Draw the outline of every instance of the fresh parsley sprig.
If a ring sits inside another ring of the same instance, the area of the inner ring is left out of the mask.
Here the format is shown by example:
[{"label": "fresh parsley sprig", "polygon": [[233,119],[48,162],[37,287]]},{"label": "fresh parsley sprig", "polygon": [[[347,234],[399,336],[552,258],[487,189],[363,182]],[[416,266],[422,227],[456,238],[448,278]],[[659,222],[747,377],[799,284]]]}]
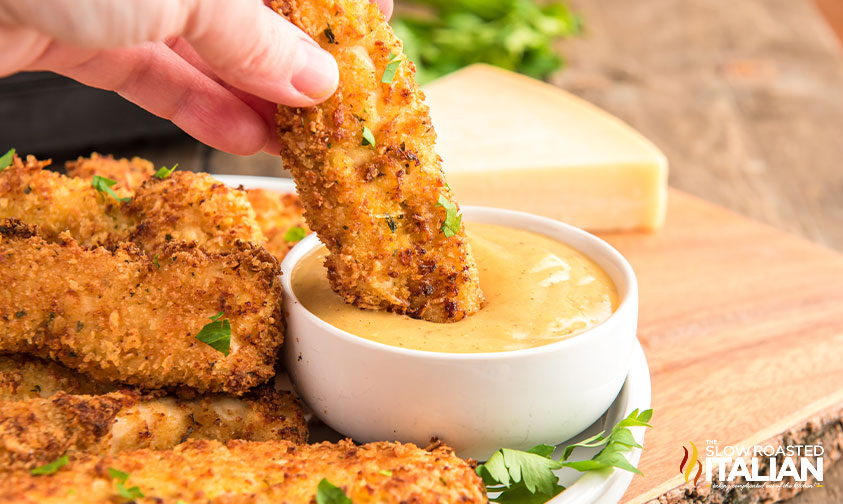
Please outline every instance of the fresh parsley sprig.
[{"label": "fresh parsley sprig", "polygon": [[115,191],[111,188],[116,184],[116,181],[99,175],[94,175],[92,179],[92,187],[101,193],[105,193],[111,196],[118,201],[123,202],[128,202],[131,198],[127,197],[123,198],[119,197]]},{"label": "fresh parsley sprig", "polygon": [[178,167],[178,162],[170,168],[163,166],[157,170],[153,176],[158,179],[163,180],[169,177]]},{"label": "fresh parsley sprig", "polygon": [[307,231],[300,226],[293,226],[287,230],[284,236],[284,240],[287,242],[296,242],[300,241],[307,235]]},{"label": "fresh parsley sprig", "polygon": [[375,147],[376,143],[375,138],[371,130],[366,126],[362,126],[362,136],[361,145],[365,146],[369,145]]},{"label": "fresh parsley sprig", "polygon": [[[536,504],[547,501],[564,490],[553,471],[566,467],[582,472],[600,470],[613,467],[641,474],[623,454],[641,446],[635,441],[629,427],[652,427],[648,423],[652,416],[652,409],[640,412],[636,409],[614,427],[608,435],[602,432],[583,441],[566,447],[558,461],[552,458],[555,447],[547,445],[539,445],[527,451],[504,449],[499,450],[484,464],[477,467],[477,474],[481,476],[489,492],[500,493],[492,501],[501,503]],[[580,461],[567,461],[571,454],[578,447],[598,447],[604,446],[595,456],[588,460]]]},{"label": "fresh parsley sprig", "polygon": [[138,486],[128,487],[125,486],[126,482],[130,476],[128,473],[111,467],[107,469],[110,478],[115,479],[116,481],[116,487],[119,495],[124,498],[133,500],[137,499],[145,497]]},{"label": "fresh parsley sprig", "polygon": [[11,148],[11,149],[4,154],[5,155],[0,156],[0,173],[6,168],[11,165],[16,151],[15,148]]},{"label": "fresh parsley sprig", "polygon": [[386,84],[392,83],[399,67],[400,67],[402,61],[402,57],[401,53],[397,54],[390,53],[390,57],[384,71],[382,75],[381,82]]},{"label": "fresh parsley sprig", "polygon": [[211,322],[207,324],[198,332],[195,338],[228,356],[230,352],[231,328],[229,319],[221,319],[225,313],[222,311],[209,318]]},{"label": "fresh parsley sprig", "polygon": [[582,19],[567,7],[565,2],[558,0],[539,2],[532,0],[409,0],[421,8],[399,9],[390,22],[398,37],[404,41],[404,53],[416,64],[416,78],[421,84],[474,63],[487,63],[538,78],[545,78],[563,65],[563,60],[554,46],[557,39],[576,35],[582,32]]},{"label": "fresh parsley sprig", "polygon": [[30,474],[35,475],[47,475],[52,474],[56,472],[62,467],[66,465],[69,461],[68,455],[64,455],[52,462],[32,469],[30,470]]},{"label": "fresh parsley sprig", "polygon": [[342,489],[332,484],[324,477],[318,484],[317,489],[316,500],[317,504],[352,504],[352,500],[348,497]]},{"label": "fresh parsley sprig", "polygon": [[458,234],[461,224],[462,215],[458,213],[456,205],[440,194],[436,206],[442,206],[446,211],[446,217],[440,228],[446,237],[451,237]]}]

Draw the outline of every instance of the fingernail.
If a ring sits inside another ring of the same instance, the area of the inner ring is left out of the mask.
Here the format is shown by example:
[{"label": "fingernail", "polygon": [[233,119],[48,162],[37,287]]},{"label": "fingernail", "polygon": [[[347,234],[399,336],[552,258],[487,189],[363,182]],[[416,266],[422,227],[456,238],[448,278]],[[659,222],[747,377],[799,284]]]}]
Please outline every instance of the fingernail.
[{"label": "fingernail", "polygon": [[291,80],[292,86],[301,93],[313,99],[324,99],[330,96],[336,89],[338,82],[338,70],[335,59],[326,51],[322,49],[317,45],[301,41],[297,51],[295,72]]}]

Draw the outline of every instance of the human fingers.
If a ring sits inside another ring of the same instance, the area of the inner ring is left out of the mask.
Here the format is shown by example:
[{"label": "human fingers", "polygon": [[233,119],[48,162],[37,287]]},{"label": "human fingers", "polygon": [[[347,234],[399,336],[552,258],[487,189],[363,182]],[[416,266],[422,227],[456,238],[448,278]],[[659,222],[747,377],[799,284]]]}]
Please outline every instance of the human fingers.
[{"label": "human fingers", "polygon": [[[230,91],[191,65],[162,43],[145,43],[135,47],[96,52],[87,60],[73,66],[54,69],[59,73],[91,86],[112,90],[156,115],[170,120],[193,137],[215,148],[237,154],[252,154],[264,148],[270,138],[270,128],[262,116]],[[60,53],[63,48],[57,47],[51,50]]]}]

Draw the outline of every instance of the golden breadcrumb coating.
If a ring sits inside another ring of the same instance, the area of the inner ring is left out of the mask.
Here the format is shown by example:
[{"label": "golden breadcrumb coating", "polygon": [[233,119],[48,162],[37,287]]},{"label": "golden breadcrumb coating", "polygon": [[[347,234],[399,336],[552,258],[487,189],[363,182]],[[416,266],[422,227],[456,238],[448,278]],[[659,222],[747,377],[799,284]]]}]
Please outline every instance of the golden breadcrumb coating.
[{"label": "golden breadcrumb coating", "polygon": [[[200,391],[241,393],[272,378],[276,359],[283,337],[278,261],[262,247],[239,241],[231,252],[209,253],[196,246],[177,242],[165,246],[151,259],[130,243],[119,244],[114,250],[82,247],[65,232],[54,243],[37,236],[34,229],[10,218],[0,222],[0,335],[0,352],[20,352],[57,360],[100,381],[121,382],[146,388],[188,386]],[[231,324],[231,353],[227,356],[195,338],[198,332],[220,311]]]},{"label": "golden breadcrumb coating", "polygon": [[[254,213],[254,221],[265,239],[262,243],[280,261],[297,242],[285,240],[285,235],[290,228],[298,226],[309,232],[304,216],[304,208],[295,192],[287,194],[264,189],[247,189],[246,195]],[[146,181],[152,178],[155,171],[151,162],[137,157],[130,159],[115,159],[110,155],[104,156],[94,153],[88,158],[81,157],[76,161],[66,163],[68,176],[89,180],[95,175],[105,176],[119,182],[113,187],[117,190],[124,189],[128,195],[134,195],[135,191]],[[261,237],[251,224],[250,212],[242,207],[242,201],[228,198],[229,208],[225,208],[220,202],[208,201],[197,203],[196,197],[201,191],[191,192],[185,188],[177,189],[174,193],[165,186],[158,189],[157,193],[165,193],[167,201],[178,200],[179,192],[194,196],[194,205],[183,204],[193,216],[193,222],[201,221],[195,215],[207,215],[206,220],[211,220],[221,212],[231,216],[239,215],[248,217],[240,219],[239,227],[243,232],[238,234],[238,238],[256,241]],[[173,209],[171,204],[163,206],[166,212],[158,210],[158,217],[165,218],[167,212],[177,212],[185,221],[185,209]],[[200,230],[199,235],[207,234],[207,227],[197,226]],[[159,195],[154,193],[146,198],[149,202]],[[189,237],[187,233],[178,233],[183,239]],[[239,226],[226,226],[234,231]],[[143,216],[143,211],[134,212]],[[212,236],[212,240],[223,238]],[[200,209],[204,205],[204,212]]]},{"label": "golden breadcrumb coating", "polygon": [[144,395],[128,390],[116,391],[101,395],[74,395],[59,391],[50,397],[0,402],[0,471],[27,470],[49,463],[66,454],[74,458],[83,453],[104,455],[146,448],[158,450],[171,448],[188,439],[209,439],[223,441],[234,439],[255,440],[285,440],[300,444],[307,441],[307,427],[300,404],[290,392],[276,392],[266,386],[239,398],[215,394],[204,395],[188,400],[154,394]]},{"label": "golden breadcrumb coating", "polygon": [[257,223],[267,240],[264,246],[281,261],[298,241],[287,241],[285,237],[290,228],[299,227],[309,234],[309,230],[304,217],[304,209],[298,196],[294,193],[286,194],[264,189],[247,189],[247,196],[255,213]]},{"label": "golden breadcrumb coating", "polygon": [[59,363],[21,354],[0,355],[0,401],[16,401],[33,398],[44,398],[49,397],[58,392],[63,391],[71,394],[96,395],[114,391],[116,386],[93,380]]},{"label": "golden breadcrumb coating", "polygon": [[262,245],[265,239],[255,219],[255,213],[249,202],[245,190],[229,187],[206,173],[177,171],[164,180],[153,178],[147,180],[137,189],[134,197],[126,206],[126,213],[136,225],[128,239],[147,251],[157,250],[170,241],[196,242],[209,251],[230,250],[238,239]]},{"label": "golden breadcrumb coating", "polygon": [[409,444],[383,442],[357,446],[348,441],[299,446],[285,441],[252,442],[231,441],[224,445],[214,441],[189,441],[171,450],[161,451],[142,450],[103,457],[86,456],[65,466],[52,475],[34,476],[22,471],[0,475],[0,502],[31,503],[76,502],[81,503],[122,502],[118,494],[117,482],[109,477],[108,468],[114,468],[129,474],[124,487],[136,487],[145,496],[134,501],[138,503],[176,504],[180,500],[186,503],[231,504],[244,503],[314,503],[318,483],[324,478],[342,489],[355,504],[374,503],[476,503],[487,502],[483,484],[469,463],[455,456],[450,449],[443,447],[428,451]]},{"label": "golden breadcrumb coating", "polygon": [[112,235],[123,236],[131,224],[122,211],[122,204],[110,196],[100,193],[92,187],[90,180],[70,178],[42,168],[50,164],[51,160],[39,161],[28,155],[25,162],[16,155],[11,165],[0,173],[0,218],[16,218],[39,227],[39,231],[47,240],[55,240],[60,233],[67,231],[80,243],[86,245],[102,244],[110,240]]},{"label": "golden breadcrumb coating", "polygon": [[28,224],[37,226],[41,235],[48,240],[55,241],[60,233],[67,232],[83,246],[103,245],[111,247],[122,241],[131,241],[148,253],[153,254],[172,241],[196,242],[209,252],[231,250],[238,239],[262,245],[265,239],[255,221],[255,216],[244,190],[227,187],[207,174],[177,171],[164,180],[150,178],[136,189],[130,201],[121,203],[111,196],[93,188],[90,180],[65,176],[42,168],[50,162],[40,162],[29,156],[25,164],[16,156],[12,165],[0,173],[0,218],[17,218]]},{"label": "golden breadcrumb coating", "polygon": [[149,161],[139,157],[114,159],[113,155],[101,155],[95,152],[88,157],[80,157],[75,161],[69,161],[64,164],[68,176],[90,180],[93,176],[97,175],[111,179],[118,183],[112,188],[118,192],[125,191],[125,194],[131,195],[142,182],[152,177],[156,171],[153,164]]},{"label": "golden breadcrumb coating", "polygon": [[[392,82],[383,84],[382,77],[393,55],[402,55],[402,42],[397,39],[375,3],[355,0],[274,0],[273,7],[310,35],[336,58],[340,74],[339,88],[327,101],[309,108],[278,107],[277,119],[282,160],[294,177],[306,211],[307,222],[330,251],[326,264],[331,285],[346,301],[362,308],[392,311],[435,322],[454,322],[479,310],[483,303],[477,268],[462,226],[457,234],[448,238],[441,229],[446,217],[446,207],[437,205],[441,196],[456,205],[434,149],[435,135],[423,96],[416,83],[414,65],[403,57]],[[374,145],[365,145],[368,131],[374,136]]]}]

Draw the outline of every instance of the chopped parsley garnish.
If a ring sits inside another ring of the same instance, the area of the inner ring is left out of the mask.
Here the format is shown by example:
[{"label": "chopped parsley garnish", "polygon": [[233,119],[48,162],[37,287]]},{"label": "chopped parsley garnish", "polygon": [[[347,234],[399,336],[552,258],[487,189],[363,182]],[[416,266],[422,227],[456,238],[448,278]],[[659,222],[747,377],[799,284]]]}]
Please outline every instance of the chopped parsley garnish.
[{"label": "chopped parsley garnish", "polygon": [[386,66],[382,76],[381,83],[392,83],[399,67],[402,61],[402,57],[400,53],[396,54],[390,53],[390,58]]},{"label": "chopped parsley garnish", "polygon": [[231,328],[229,319],[220,319],[225,313],[222,311],[210,318],[211,322],[205,325],[196,336],[197,339],[228,356],[230,351]]},{"label": "chopped parsley garnish", "polygon": [[370,145],[374,147],[376,144],[374,136],[371,130],[366,126],[362,126],[362,140],[361,145],[365,146]]},{"label": "chopped parsley garnish", "polygon": [[457,206],[442,195],[440,195],[436,206],[442,206],[446,211],[446,217],[440,229],[444,233],[446,237],[451,237],[458,234],[461,224],[462,215],[458,213]]},{"label": "chopped parsley garnish", "polygon": [[120,480],[118,481],[124,482],[128,479],[129,475],[128,473],[119,470],[112,467],[109,467],[107,470],[110,478]]},{"label": "chopped parsley garnish", "polygon": [[128,197],[124,198],[119,197],[112,188],[116,183],[116,181],[108,178],[97,175],[94,175],[92,179],[92,187],[100,192],[106,193],[118,201],[123,202],[128,202],[131,198]]},{"label": "chopped parsley garnish", "polygon": [[156,253],[153,258],[153,262],[155,266],[159,269],[160,269],[160,265],[158,261],[159,254],[157,253]]},{"label": "chopped parsley garnish", "polygon": [[19,319],[24,317],[27,316],[27,312],[25,310],[21,310],[15,313],[15,318],[17,318]]},{"label": "chopped parsley garnish", "polygon": [[[555,447],[547,445],[538,445],[527,451],[504,449],[499,450],[485,463],[477,467],[476,472],[480,475],[490,492],[500,494],[490,500],[494,502],[519,503],[534,503],[545,502],[564,490],[553,471],[566,467],[582,472],[599,470],[614,467],[641,474],[622,454],[641,447],[635,440],[629,428],[635,426],[651,427],[648,422],[652,416],[652,410],[647,410],[640,413],[636,409],[627,417],[619,422],[606,437],[603,432],[581,442],[566,447],[558,461],[552,458]],[[573,451],[576,447],[597,447],[604,446],[602,450],[589,460],[579,461],[567,461]]]},{"label": "chopped parsley garnish", "polygon": [[379,474],[386,476],[391,477],[393,474],[391,470],[381,470],[380,469]]},{"label": "chopped parsley garnish", "polygon": [[128,499],[136,499],[144,497],[144,495],[140,490],[138,486],[127,488],[125,484],[129,477],[128,473],[119,470],[109,466],[108,472],[110,478],[117,480],[116,486],[118,493],[121,497]]},{"label": "chopped parsley garnish", "polygon": [[332,484],[324,477],[319,483],[317,489],[316,500],[317,504],[352,504],[351,500],[342,489]]},{"label": "chopped parsley garnish", "polygon": [[296,242],[300,241],[307,235],[307,231],[303,228],[299,226],[294,226],[287,230],[284,236],[284,240],[287,242]]},{"label": "chopped parsley garnish", "polygon": [[164,166],[157,170],[153,176],[158,179],[163,180],[169,177],[178,167],[178,163],[175,163],[172,168],[168,168]]},{"label": "chopped parsley garnish", "polygon": [[42,391],[41,386],[37,384],[29,391],[38,394],[40,394]]},{"label": "chopped parsley garnish", "polygon": [[54,473],[67,464],[69,460],[67,455],[64,455],[52,462],[30,470],[31,475],[49,475]]},{"label": "chopped parsley garnish", "polygon": [[387,215],[385,219],[390,230],[393,234],[396,230],[397,228],[397,225],[392,217],[393,216]]},{"label": "chopped parsley garnish", "polygon": [[2,156],[0,158],[0,173],[11,164],[13,160],[16,151],[13,147]]},{"label": "chopped parsley garnish", "polygon": [[325,29],[323,33],[324,33],[327,39],[330,44],[335,44],[335,38],[331,27],[329,23],[326,29]]}]

